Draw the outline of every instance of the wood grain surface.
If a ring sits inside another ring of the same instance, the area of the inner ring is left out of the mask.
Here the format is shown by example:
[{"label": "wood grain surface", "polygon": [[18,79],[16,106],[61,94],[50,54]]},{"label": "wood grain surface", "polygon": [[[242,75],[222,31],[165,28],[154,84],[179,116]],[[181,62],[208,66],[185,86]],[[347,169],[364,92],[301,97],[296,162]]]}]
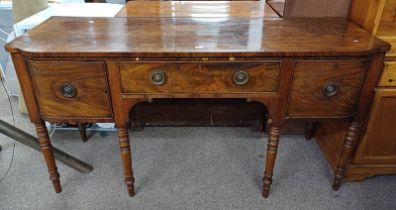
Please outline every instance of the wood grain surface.
[{"label": "wood grain surface", "polygon": [[[280,62],[254,63],[219,63],[197,64],[191,64],[181,63],[177,64],[161,63],[157,64],[153,63],[149,64],[120,63],[120,71],[123,90],[124,93],[163,93],[167,94],[172,93],[237,93],[260,92],[267,92],[276,91],[278,82],[279,70]],[[165,74],[166,80],[164,84],[160,85],[156,85],[151,82],[151,73],[156,70],[160,70]],[[239,71],[245,71],[249,76],[249,81],[244,85],[237,85],[233,80],[234,75]]]},{"label": "wood grain surface", "polygon": [[32,30],[26,35],[20,37],[6,45],[7,50],[13,52],[19,51],[26,56],[39,58],[64,57],[120,57],[136,58],[143,57],[212,57],[239,57],[282,56],[358,56],[367,55],[378,52],[384,52],[390,48],[389,44],[378,39],[354,24],[343,19],[286,19],[234,18],[205,20],[189,18],[87,18],[53,17]]}]

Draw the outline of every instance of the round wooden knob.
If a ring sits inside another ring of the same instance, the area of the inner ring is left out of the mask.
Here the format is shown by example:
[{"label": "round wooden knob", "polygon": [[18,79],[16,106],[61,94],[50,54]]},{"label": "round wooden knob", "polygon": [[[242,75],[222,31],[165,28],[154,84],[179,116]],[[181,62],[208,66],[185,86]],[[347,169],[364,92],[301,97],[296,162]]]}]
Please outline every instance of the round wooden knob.
[{"label": "round wooden knob", "polygon": [[244,85],[248,83],[249,79],[249,75],[246,71],[240,70],[238,71],[234,74],[234,75],[233,79],[235,84],[240,85]]},{"label": "round wooden knob", "polygon": [[63,96],[67,98],[73,98],[77,95],[77,91],[75,87],[72,85],[68,83],[63,84],[60,88],[60,91]]},{"label": "round wooden knob", "polygon": [[333,96],[337,94],[338,90],[337,84],[336,86],[334,83],[328,82],[330,83],[327,83],[324,85],[322,90],[324,95],[329,96]]},{"label": "round wooden knob", "polygon": [[165,73],[163,71],[159,70],[154,70],[151,74],[151,82],[155,85],[161,85],[165,83],[166,79]]}]

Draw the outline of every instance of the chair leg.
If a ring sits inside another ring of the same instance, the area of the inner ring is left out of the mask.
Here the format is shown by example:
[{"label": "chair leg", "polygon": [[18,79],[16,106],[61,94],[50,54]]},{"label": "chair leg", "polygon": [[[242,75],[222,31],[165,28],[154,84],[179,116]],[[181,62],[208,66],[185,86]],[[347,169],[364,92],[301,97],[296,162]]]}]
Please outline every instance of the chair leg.
[{"label": "chair leg", "polygon": [[87,142],[88,138],[87,140],[86,129],[87,124],[85,123],[79,123],[78,125],[80,133],[80,134],[82,141],[83,142]]}]

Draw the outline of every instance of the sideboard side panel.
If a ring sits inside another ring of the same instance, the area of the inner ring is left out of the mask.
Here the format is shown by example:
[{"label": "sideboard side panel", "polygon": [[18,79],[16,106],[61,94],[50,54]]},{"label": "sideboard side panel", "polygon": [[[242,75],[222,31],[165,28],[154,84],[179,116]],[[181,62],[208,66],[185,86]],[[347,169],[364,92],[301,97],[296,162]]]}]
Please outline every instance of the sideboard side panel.
[{"label": "sideboard side panel", "polygon": [[27,64],[25,59],[22,54],[16,53],[11,53],[12,58],[20,85],[24,98],[30,119],[33,123],[39,123],[41,122],[41,118],[39,114],[39,110],[35,95],[34,87],[30,76]]}]

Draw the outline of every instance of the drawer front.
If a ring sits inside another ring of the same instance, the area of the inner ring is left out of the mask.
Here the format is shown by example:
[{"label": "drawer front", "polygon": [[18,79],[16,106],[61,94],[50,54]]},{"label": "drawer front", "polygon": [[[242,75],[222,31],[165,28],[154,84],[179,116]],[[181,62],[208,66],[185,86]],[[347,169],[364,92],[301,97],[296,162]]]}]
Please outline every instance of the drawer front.
[{"label": "drawer front", "polygon": [[354,114],[361,87],[365,78],[367,68],[368,68],[368,61],[296,61],[289,101],[288,112],[288,117],[310,117],[314,118],[319,117],[342,117]]},{"label": "drawer front", "polygon": [[[255,93],[260,92],[276,92],[278,85],[278,80],[280,64],[279,62],[270,62],[261,64],[253,63],[220,64],[205,64],[200,66],[201,68],[194,75],[197,84],[194,89],[194,92],[203,93],[247,93],[251,92]],[[236,77],[246,78],[244,82]]]},{"label": "drawer front", "polygon": [[87,119],[85,118],[112,118],[111,104],[109,98],[109,94],[104,62],[85,62],[63,61],[29,61],[29,67],[41,113],[44,117],[51,118],[67,118],[69,117]]},{"label": "drawer front", "polygon": [[122,87],[124,93],[146,94],[161,93],[196,93],[194,94],[230,93],[269,92],[276,91],[278,80],[280,62],[252,63],[223,63],[191,64],[153,64],[131,63],[119,63]]},{"label": "drawer front", "polygon": [[385,62],[384,69],[382,73],[381,78],[379,82],[379,86],[385,87],[388,86],[396,86],[396,62]]},{"label": "drawer front", "polygon": [[[191,84],[192,74],[197,68],[197,66],[192,64],[144,64],[124,63],[120,63],[119,66],[121,79],[122,89],[124,93],[183,93],[191,91]],[[163,78],[163,82],[157,81],[158,82],[153,81],[154,74],[161,76],[162,73]]]}]

